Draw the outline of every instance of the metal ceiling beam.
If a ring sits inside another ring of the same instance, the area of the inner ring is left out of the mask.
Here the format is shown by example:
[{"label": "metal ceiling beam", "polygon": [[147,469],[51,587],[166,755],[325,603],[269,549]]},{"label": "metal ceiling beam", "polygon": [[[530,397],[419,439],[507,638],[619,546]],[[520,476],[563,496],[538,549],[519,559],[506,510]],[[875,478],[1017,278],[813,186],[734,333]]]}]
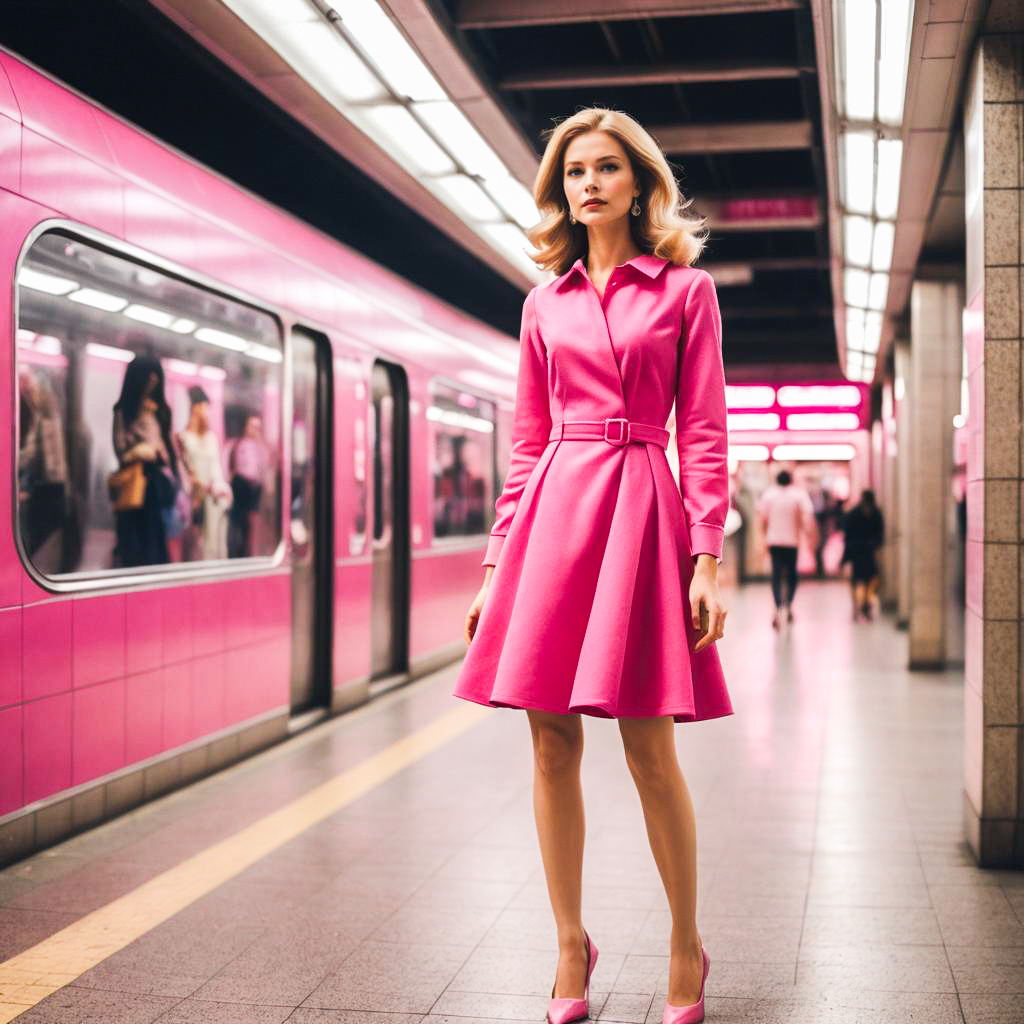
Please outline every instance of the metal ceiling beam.
[{"label": "metal ceiling beam", "polygon": [[809,149],[813,142],[813,126],[810,120],[791,121],[764,121],[682,125],[674,124],[651,125],[647,128],[665,151],[671,154],[695,153],[765,151]]},{"label": "metal ceiling beam", "polygon": [[460,0],[456,7],[454,22],[459,29],[488,29],[601,21],[688,17],[733,14],[750,14],[800,9],[806,6],[806,0]]},{"label": "metal ceiling beam", "polygon": [[776,62],[739,61],[733,62],[611,66],[601,65],[591,67],[536,69],[508,75],[498,80],[497,89],[504,91],[560,89],[591,87],[624,87],[652,85],[790,79],[798,77],[802,72],[813,73],[814,69]]}]

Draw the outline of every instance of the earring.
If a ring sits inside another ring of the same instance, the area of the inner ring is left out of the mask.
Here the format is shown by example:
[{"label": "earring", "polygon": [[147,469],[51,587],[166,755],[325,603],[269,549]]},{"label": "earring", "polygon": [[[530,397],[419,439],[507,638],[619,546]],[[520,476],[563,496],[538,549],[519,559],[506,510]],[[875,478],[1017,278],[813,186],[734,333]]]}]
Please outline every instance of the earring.
[{"label": "earring", "polygon": [[642,212],[638,202],[638,197],[635,197],[633,205],[630,212],[634,216],[639,216],[641,212]]},{"label": "earring", "polygon": [[570,211],[569,215],[569,219],[571,224],[575,225],[577,222],[575,217]]}]

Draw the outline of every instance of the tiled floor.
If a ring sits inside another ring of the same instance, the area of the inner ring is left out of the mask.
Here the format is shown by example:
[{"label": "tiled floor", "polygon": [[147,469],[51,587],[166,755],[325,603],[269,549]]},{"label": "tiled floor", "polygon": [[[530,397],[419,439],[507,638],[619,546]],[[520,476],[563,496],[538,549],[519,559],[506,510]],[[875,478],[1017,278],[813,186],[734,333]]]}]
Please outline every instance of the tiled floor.
[{"label": "tiled floor", "polygon": [[[887,621],[853,625],[844,584],[804,582],[796,598],[797,621],[779,636],[770,629],[770,596],[763,585],[733,593],[723,656],[737,714],[726,719],[675,727],[679,753],[699,813],[700,929],[713,962],[707,988],[707,1020],[797,1024],[1024,1023],[1024,873],[978,870],[961,838],[962,685],[959,674],[905,672],[905,637]],[[524,713],[495,709],[481,722],[282,847],[17,1018],[26,1022],[129,1024],[379,1022],[543,1020],[555,964],[555,938],[533,825],[530,738]],[[221,774],[0,873],[0,960],[7,958],[381,749],[451,708],[454,667]],[[586,718],[583,774],[588,813],[583,916],[601,951],[593,982],[592,1009],[602,1021],[660,1024],[667,983],[669,915],[614,721]]]}]

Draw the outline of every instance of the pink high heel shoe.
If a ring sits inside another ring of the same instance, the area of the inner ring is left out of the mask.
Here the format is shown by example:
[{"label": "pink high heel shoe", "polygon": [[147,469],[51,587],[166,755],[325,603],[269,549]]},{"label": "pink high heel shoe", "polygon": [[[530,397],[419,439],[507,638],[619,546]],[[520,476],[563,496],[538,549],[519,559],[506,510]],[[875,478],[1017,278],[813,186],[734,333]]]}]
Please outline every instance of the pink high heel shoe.
[{"label": "pink high heel shoe", "polygon": [[589,1017],[589,989],[590,979],[597,962],[598,954],[598,949],[584,929],[588,958],[584,996],[582,999],[570,997],[554,997],[555,984],[552,989],[552,995],[546,1015],[547,1024],[569,1024]]},{"label": "pink high heel shoe", "polygon": [[698,1024],[705,1019],[704,1005],[705,983],[710,967],[710,959],[702,945],[703,971],[699,998],[696,1003],[680,1006],[666,1002],[663,1014],[663,1024]]}]

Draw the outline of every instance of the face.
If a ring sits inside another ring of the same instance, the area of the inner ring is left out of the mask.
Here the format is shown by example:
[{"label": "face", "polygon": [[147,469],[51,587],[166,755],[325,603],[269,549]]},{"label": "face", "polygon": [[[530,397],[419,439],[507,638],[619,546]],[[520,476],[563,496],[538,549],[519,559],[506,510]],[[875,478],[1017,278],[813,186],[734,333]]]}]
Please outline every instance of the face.
[{"label": "face", "polygon": [[[577,221],[587,226],[604,225],[626,216],[641,191],[623,147],[614,137],[604,131],[591,131],[574,138],[566,149],[563,162],[564,189],[570,211]],[[587,205],[590,200],[601,201]]]},{"label": "face", "polygon": [[203,428],[208,430],[209,424],[209,402],[199,402],[193,408],[193,415],[197,424]]},{"label": "face", "polygon": [[251,417],[246,421],[245,436],[251,438],[259,438],[262,427],[261,421],[259,417]]},{"label": "face", "polygon": [[152,395],[159,385],[159,376],[154,372],[150,372],[146,382],[145,395],[148,397]]}]

